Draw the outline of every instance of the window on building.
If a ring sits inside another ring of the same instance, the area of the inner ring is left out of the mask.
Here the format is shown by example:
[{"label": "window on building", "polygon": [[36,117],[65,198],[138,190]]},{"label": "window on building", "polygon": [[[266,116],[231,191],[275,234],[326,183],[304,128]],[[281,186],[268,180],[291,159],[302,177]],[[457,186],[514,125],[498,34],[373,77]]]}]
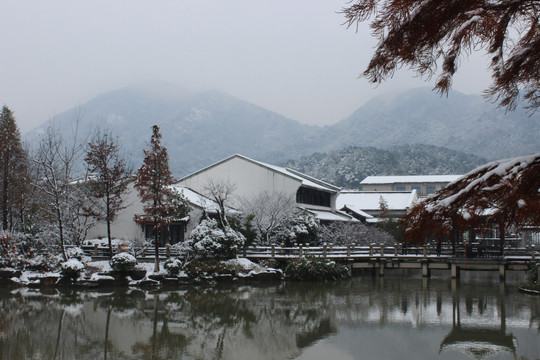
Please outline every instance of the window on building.
[{"label": "window on building", "polygon": [[421,192],[421,186],[418,186],[414,185],[416,186],[411,186],[411,190],[416,190],[419,195]]},{"label": "window on building", "polygon": [[426,187],[426,192],[427,194],[431,194],[435,192],[435,186],[431,185],[427,186]]},{"label": "window on building", "polygon": [[323,191],[305,187],[300,187],[297,192],[296,199],[297,203],[329,207],[331,206],[330,201],[332,195],[328,192]]},{"label": "window on building", "polygon": [[397,185],[396,187],[396,191],[406,191],[406,189],[405,185]]},{"label": "window on building", "polygon": [[[170,243],[170,245],[183,242],[185,238],[186,222],[177,222],[179,223],[174,223],[165,228],[158,230],[158,234],[159,246],[165,246]],[[144,228],[145,232],[145,238],[148,240],[153,240],[155,235],[154,231],[152,230],[153,226],[152,224],[146,224]]]}]

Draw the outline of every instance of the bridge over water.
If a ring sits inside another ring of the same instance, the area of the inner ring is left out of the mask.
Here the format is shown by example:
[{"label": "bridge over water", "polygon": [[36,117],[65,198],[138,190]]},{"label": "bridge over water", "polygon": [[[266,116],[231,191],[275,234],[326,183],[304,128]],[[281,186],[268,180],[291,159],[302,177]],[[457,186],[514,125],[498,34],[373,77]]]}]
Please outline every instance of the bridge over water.
[{"label": "bridge over water", "polygon": [[[348,263],[352,270],[370,270],[374,273],[384,277],[385,272],[397,269],[419,269],[424,277],[430,277],[433,270],[443,270],[450,271],[452,278],[460,278],[460,271],[499,271],[501,282],[505,280],[507,271],[527,271],[540,257],[540,253],[533,245],[527,248],[517,247],[504,249],[501,256],[499,248],[472,248],[467,251],[463,248],[458,248],[454,254],[451,248],[443,248],[439,251],[434,247],[430,246],[418,247],[386,246],[381,245],[359,246],[353,244],[345,246],[325,245],[319,246],[300,245],[287,247],[274,245],[270,246],[251,246],[242,249],[238,255],[256,261],[273,259],[277,261],[283,261],[305,257],[319,257]],[[100,248],[96,246],[83,249],[95,259],[107,259],[108,248]],[[169,247],[160,247],[159,252],[159,257],[164,260],[172,256],[181,258],[185,255]],[[136,254],[139,261],[153,261],[155,254],[153,247],[144,250]]]},{"label": "bridge over water", "polygon": [[444,248],[437,252],[436,248],[428,246],[404,248],[400,246],[357,246],[353,245],[343,246],[333,246],[329,245],[317,246],[300,246],[288,247],[271,246],[265,247],[257,246],[244,249],[242,256],[252,260],[270,259],[283,260],[298,258],[304,256],[312,256],[348,262],[353,270],[368,269],[381,276],[387,271],[394,269],[416,269],[421,270],[424,277],[430,277],[432,270],[450,270],[452,278],[460,278],[460,271],[498,271],[501,281],[505,280],[507,271],[527,271],[540,255],[534,245],[527,248],[512,248],[504,249],[502,256],[499,249],[471,249],[467,252],[463,249],[458,249],[454,255],[451,248]]}]

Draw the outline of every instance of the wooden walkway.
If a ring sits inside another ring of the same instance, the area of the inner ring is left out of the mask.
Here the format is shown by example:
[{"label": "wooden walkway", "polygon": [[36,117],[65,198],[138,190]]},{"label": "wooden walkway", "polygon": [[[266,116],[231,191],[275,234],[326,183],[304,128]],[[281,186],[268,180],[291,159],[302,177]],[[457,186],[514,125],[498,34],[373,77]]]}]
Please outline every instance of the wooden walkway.
[{"label": "wooden walkway", "polygon": [[[423,247],[379,246],[374,245],[368,246],[334,246],[330,245],[316,246],[304,246],[300,245],[291,247],[273,246],[256,246],[244,248],[238,255],[256,261],[272,259],[279,261],[283,261],[305,257],[317,257],[347,262],[353,270],[364,269],[369,269],[381,276],[388,270],[395,269],[420,269],[424,277],[430,277],[432,270],[447,270],[451,272],[452,278],[459,278],[461,270],[478,271],[498,271],[501,281],[505,279],[507,271],[527,271],[536,260],[540,258],[540,254],[533,245],[529,248],[509,248],[504,250],[503,256],[500,256],[500,250],[495,248],[472,249],[467,253],[460,247],[454,255],[450,248],[442,248],[438,254],[435,247],[427,246]],[[108,259],[108,248],[83,248],[87,254],[92,256],[95,260],[102,259]],[[174,251],[168,247],[160,247],[158,256],[163,260],[171,257],[183,258],[183,254]],[[137,254],[138,260],[144,262],[154,260],[155,254],[153,248],[148,248]]]},{"label": "wooden walkway", "polygon": [[439,255],[434,247],[411,247],[404,249],[400,246],[396,247],[374,246],[358,246],[350,245],[346,246],[295,247],[289,248],[272,246],[266,247],[247,248],[244,252],[244,257],[255,260],[268,259],[291,259],[306,256],[322,257],[328,259],[345,261],[350,264],[352,269],[369,269],[383,277],[385,271],[393,269],[420,269],[424,277],[430,277],[432,270],[447,270],[451,272],[452,278],[459,278],[461,270],[474,271],[498,271],[501,280],[505,280],[507,271],[527,271],[540,255],[533,245],[531,248],[511,248],[505,249],[502,257],[498,249],[471,249],[467,254],[463,248],[458,250],[456,254],[452,254],[452,250],[448,248],[441,249]]}]

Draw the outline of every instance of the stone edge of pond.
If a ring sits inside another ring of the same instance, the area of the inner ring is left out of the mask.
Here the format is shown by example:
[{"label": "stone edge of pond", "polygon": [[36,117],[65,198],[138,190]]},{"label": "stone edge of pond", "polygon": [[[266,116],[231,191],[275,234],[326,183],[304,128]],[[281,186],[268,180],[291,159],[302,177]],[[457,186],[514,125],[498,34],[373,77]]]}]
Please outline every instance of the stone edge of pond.
[{"label": "stone edge of pond", "polygon": [[253,272],[235,275],[231,274],[216,274],[212,276],[203,276],[195,278],[183,277],[170,277],[164,274],[151,274],[147,276],[135,273],[127,275],[131,278],[120,278],[114,277],[112,272],[108,273],[100,273],[98,278],[93,280],[89,279],[80,279],[74,282],[64,279],[59,275],[45,275],[37,273],[27,277],[28,280],[20,279],[24,272],[14,269],[4,268],[0,270],[0,286],[26,287],[35,288],[60,287],[83,289],[92,289],[106,287],[135,287],[146,288],[189,285],[193,284],[210,283],[214,282],[219,283],[237,283],[260,282],[274,282],[281,281],[285,279],[283,272],[278,269],[273,269],[261,272]]}]

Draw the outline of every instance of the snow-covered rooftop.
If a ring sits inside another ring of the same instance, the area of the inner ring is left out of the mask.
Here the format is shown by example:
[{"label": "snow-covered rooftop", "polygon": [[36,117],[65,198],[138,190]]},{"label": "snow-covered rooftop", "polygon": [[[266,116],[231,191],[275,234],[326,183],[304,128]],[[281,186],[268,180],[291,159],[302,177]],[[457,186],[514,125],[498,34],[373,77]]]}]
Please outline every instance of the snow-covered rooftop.
[{"label": "snow-covered rooftop", "polygon": [[463,175],[407,175],[405,176],[369,176],[362,180],[360,184],[384,184],[407,183],[449,183],[456,180]]},{"label": "snow-covered rooftop", "polygon": [[172,185],[171,187],[175,190],[184,195],[185,198],[192,204],[200,207],[204,209],[209,212],[215,212],[219,210],[218,204],[214,201],[205,196],[186,187],[178,185]]},{"label": "snow-covered rooftop", "polygon": [[407,210],[416,202],[418,197],[415,189],[409,192],[398,192],[358,191],[344,191],[339,194],[336,201],[336,208],[341,209],[345,206],[351,209],[355,209],[365,211],[373,211],[380,210],[380,204],[381,198],[384,199],[389,210]]},{"label": "snow-covered rooftop", "polygon": [[333,221],[357,221],[357,220],[346,214],[337,211],[335,212],[326,211],[309,209],[307,210],[314,215],[318,220]]},{"label": "snow-covered rooftop", "polygon": [[345,205],[339,209],[343,211],[349,210],[352,211],[357,214],[363,217],[367,220],[367,219],[371,219],[375,218],[371,215],[365,212],[356,206],[352,205]]}]

